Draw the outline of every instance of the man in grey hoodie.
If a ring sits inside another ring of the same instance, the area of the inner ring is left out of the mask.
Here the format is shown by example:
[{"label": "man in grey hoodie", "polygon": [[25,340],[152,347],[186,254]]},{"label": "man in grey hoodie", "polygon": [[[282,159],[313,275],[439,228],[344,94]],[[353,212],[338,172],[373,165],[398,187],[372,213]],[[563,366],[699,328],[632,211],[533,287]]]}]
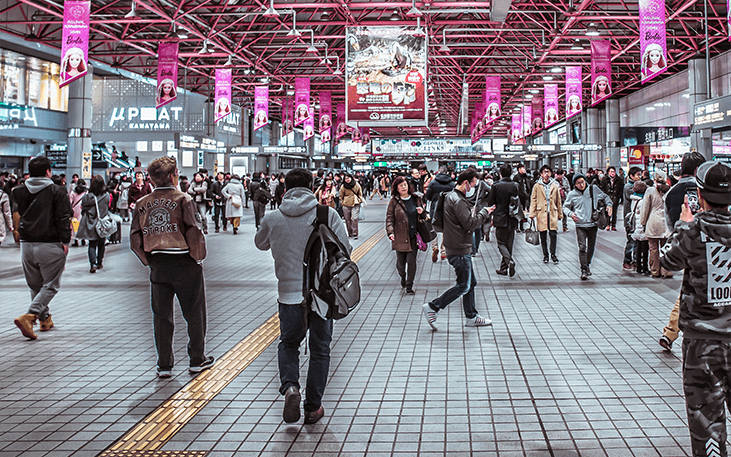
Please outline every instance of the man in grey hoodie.
[{"label": "man in grey hoodie", "polygon": [[29,162],[29,170],[30,176],[25,183],[14,188],[12,194],[21,218],[18,228],[21,240],[21,260],[26,281],[31,291],[32,300],[27,313],[20,316],[14,322],[24,336],[34,341],[37,337],[32,328],[40,318],[40,331],[48,331],[54,326],[49,309],[49,303],[58,291],[68,252],[68,246],[71,236],[71,218],[72,212],[68,195],[64,187],[54,184],[51,178],[51,162],[45,157],[36,157]]},{"label": "man in grey hoodie", "polygon": [[[278,349],[278,358],[281,386],[279,392],[285,396],[283,416],[286,423],[296,422],[300,419],[299,348],[309,326],[310,334],[309,343],[310,357],[304,406],[306,424],[314,424],[325,415],[321,403],[329,368],[333,324],[332,319],[324,320],[318,314],[303,307],[303,261],[307,242],[313,230],[316,217],[317,200],[312,190],[312,174],[305,169],[295,168],[285,175],[285,191],[280,208],[267,214],[255,236],[255,244],[259,250],[271,250],[275,263],[275,271],[278,281],[278,300],[281,337]],[[328,224],[346,248],[351,249],[344,223],[333,208],[328,209]]]}]

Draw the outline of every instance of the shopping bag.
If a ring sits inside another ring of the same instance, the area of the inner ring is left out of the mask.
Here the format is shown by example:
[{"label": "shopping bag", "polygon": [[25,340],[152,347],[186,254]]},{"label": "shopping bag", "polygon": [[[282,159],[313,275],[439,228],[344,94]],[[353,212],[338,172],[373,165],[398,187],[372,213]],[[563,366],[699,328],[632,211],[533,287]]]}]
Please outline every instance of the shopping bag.
[{"label": "shopping bag", "polygon": [[525,232],[525,236],[526,242],[532,245],[540,245],[540,240],[539,233],[536,229],[534,220],[531,220],[530,225]]}]

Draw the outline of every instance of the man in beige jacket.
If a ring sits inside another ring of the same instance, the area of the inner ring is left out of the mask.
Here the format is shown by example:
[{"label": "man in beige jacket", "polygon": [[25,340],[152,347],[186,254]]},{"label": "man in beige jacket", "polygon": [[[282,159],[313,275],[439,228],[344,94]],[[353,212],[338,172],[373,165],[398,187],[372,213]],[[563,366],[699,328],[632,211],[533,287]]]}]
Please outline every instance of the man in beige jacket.
[{"label": "man in beige jacket", "polygon": [[552,178],[552,170],[547,164],[540,168],[540,179],[534,186],[531,194],[529,216],[532,221],[536,219],[537,230],[539,231],[544,263],[549,263],[549,249],[547,235],[550,235],[550,256],[554,264],[558,264],[559,261],[556,255],[558,220],[563,218],[561,207],[560,185]]}]

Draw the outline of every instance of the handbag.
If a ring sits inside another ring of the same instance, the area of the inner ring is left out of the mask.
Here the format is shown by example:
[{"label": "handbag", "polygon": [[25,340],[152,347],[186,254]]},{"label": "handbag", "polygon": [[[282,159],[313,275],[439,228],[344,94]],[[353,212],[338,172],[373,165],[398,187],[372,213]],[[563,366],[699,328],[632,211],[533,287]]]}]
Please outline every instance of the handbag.
[{"label": "handbag", "polygon": [[428,247],[426,243],[424,241],[419,233],[416,234],[417,247],[419,251],[426,251]]},{"label": "handbag", "polygon": [[599,230],[604,230],[609,223],[609,219],[606,210],[606,203],[602,200],[597,203],[596,208],[595,207],[593,195],[593,189],[594,185],[591,185],[590,190],[590,195],[592,206],[591,222],[595,224]]},{"label": "handbag", "polygon": [[434,240],[437,236],[437,232],[436,232],[428,215],[426,217],[417,219],[417,231],[424,243],[428,243]]},{"label": "handbag", "polygon": [[508,211],[509,216],[514,218],[521,222],[525,217],[524,211],[519,196],[515,196],[511,196]]},{"label": "handbag", "polygon": [[108,213],[105,217],[101,217],[99,211],[98,200],[94,194],[93,197],[97,211],[97,220],[94,226],[96,232],[101,238],[105,238],[109,236],[117,231],[117,225]]},{"label": "handbag", "polygon": [[235,194],[231,196],[231,202],[232,206],[236,208],[240,208],[242,205],[242,200],[240,195]]},{"label": "handbag", "polygon": [[532,219],[528,228],[525,232],[525,236],[526,242],[532,245],[540,245],[540,240],[539,233],[536,229],[535,220]]}]

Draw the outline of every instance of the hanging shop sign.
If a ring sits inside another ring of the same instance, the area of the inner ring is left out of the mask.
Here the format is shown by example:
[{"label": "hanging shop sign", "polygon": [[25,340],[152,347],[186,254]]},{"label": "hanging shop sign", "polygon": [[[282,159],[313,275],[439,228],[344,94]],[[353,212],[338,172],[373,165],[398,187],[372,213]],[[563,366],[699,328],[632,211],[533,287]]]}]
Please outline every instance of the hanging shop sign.
[{"label": "hanging shop sign", "polygon": [[336,106],[336,129],[335,138],[339,140],[341,138],[349,133],[349,130],[347,126],[346,121],[345,115],[346,109],[345,104],[341,103]]},{"label": "hanging shop sign", "polygon": [[628,165],[644,165],[649,162],[650,151],[650,147],[646,145],[636,145],[628,148]]},{"label": "hanging shop sign", "polygon": [[522,116],[521,112],[512,114],[511,131],[511,138],[514,143],[522,138]]},{"label": "hanging shop sign", "polygon": [[298,77],[295,81],[295,100],[294,123],[295,127],[303,124],[306,120],[311,119],[310,112],[310,77]]},{"label": "hanging shop sign", "polygon": [[731,96],[725,96],[695,104],[693,110],[694,119],[693,124],[694,129],[705,129],[731,126]]},{"label": "hanging shop sign", "polygon": [[331,92],[328,91],[319,93],[320,108],[319,121],[319,132],[321,137],[321,141],[323,144],[329,142],[331,138],[332,120],[332,101]]},{"label": "hanging shop sign", "polygon": [[690,127],[685,127],[674,126],[672,127],[620,127],[620,145],[626,147],[645,144],[649,144],[661,141],[665,141],[677,138],[686,137],[690,136]]},{"label": "hanging shop sign", "polygon": [[490,126],[500,118],[501,114],[501,76],[487,76],[486,79],[487,86],[486,93],[486,100],[487,106],[484,119],[486,128]]},{"label": "hanging shop sign", "polygon": [[554,124],[558,122],[559,118],[558,91],[558,84],[544,84],[544,112],[545,120],[544,124],[545,128],[549,128]]},{"label": "hanging shop sign", "polygon": [[566,69],[566,91],[565,95],[566,99],[566,120],[582,112],[582,67],[578,66],[568,66]]},{"label": "hanging shop sign", "polygon": [[667,70],[667,51],[666,32],[665,9],[665,0],[639,0],[640,38],[641,64],[641,80],[643,84],[651,79]]},{"label": "hanging shop sign", "polygon": [[591,107],[597,104],[611,96],[611,50],[610,41],[606,40],[591,40]]},{"label": "hanging shop sign", "polygon": [[156,107],[158,109],[171,102],[177,98],[178,53],[178,42],[164,42],[159,44],[158,51],[158,63],[157,84]]},{"label": "hanging shop sign", "polygon": [[269,114],[268,103],[269,91],[268,86],[255,86],[254,121],[253,125],[255,131],[265,126],[269,123]]},{"label": "hanging shop sign", "polygon": [[225,69],[215,69],[215,123],[227,116],[231,113],[231,98],[232,72],[230,68]]},{"label": "hanging shop sign", "polygon": [[261,152],[268,155],[281,154],[295,154],[300,155],[306,153],[306,148],[301,146],[267,146],[261,148]]},{"label": "hanging shop sign", "polygon": [[71,82],[86,75],[88,70],[88,60],[90,1],[66,0],[64,4],[64,10],[62,32],[62,49],[61,70],[59,82],[59,87],[65,86]]},{"label": "hanging shop sign", "polygon": [[543,97],[537,95],[531,100],[532,112],[532,130],[534,136],[539,133],[543,130],[544,122],[544,102]]},{"label": "hanging shop sign", "polygon": [[382,126],[392,125],[401,126],[415,126],[426,125],[428,117],[428,107],[425,86],[427,71],[427,37],[415,27],[348,27],[346,31],[346,121],[349,125]]},{"label": "hanging shop sign", "polygon": [[525,104],[522,109],[522,121],[523,137],[532,136],[532,104]]},{"label": "hanging shop sign", "polygon": [[293,131],[293,99],[289,98],[285,98],[282,100],[281,115],[282,123],[281,132],[281,136],[285,136]]}]

